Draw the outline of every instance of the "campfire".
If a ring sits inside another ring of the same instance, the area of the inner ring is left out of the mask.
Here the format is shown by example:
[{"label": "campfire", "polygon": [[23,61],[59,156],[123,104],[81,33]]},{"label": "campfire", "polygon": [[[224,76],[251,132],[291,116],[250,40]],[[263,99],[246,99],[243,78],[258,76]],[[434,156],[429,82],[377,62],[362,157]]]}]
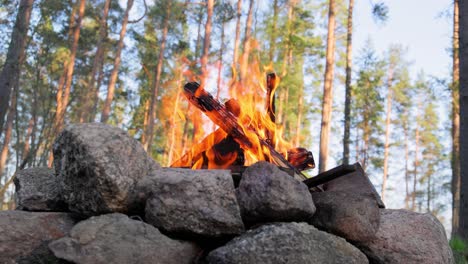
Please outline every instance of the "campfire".
[{"label": "campfire", "polygon": [[256,93],[243,92],[237,99],[232,98],[223,103],[216,99],[201,85],[195,82],[187,83],[184,87],[184,94],[190,103],[205,114],[219,128],[193,147],[179,159],[173,163],[170,167],[189,167],[195,169],[230,169],[236,171],[242,170],[244,166],[259,161],[267,161],[276,165],[298,178],[303,179],[307,178],[301,171],[316,168],[312,153],[303,147],[293,147],[282,138],[282,130],[275,122],[275,91],[280,80],[275,73],[266,74],[265,91],[263,97]]}]

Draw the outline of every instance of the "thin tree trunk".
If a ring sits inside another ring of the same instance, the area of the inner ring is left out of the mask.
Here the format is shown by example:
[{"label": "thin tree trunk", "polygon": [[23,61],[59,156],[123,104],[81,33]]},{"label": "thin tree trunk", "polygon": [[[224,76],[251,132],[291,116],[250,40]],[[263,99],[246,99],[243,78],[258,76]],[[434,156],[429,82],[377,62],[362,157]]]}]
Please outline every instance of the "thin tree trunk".
[{"label": "thin tree trunk", "polygon": [[7,116],[8,107],[12,90],[13,92],[14,87],[18,87],[20,73],[27,41],[27,33],[29,26],[32,8],[33,6],[34,0],[21,0],[19,4],[18,11],[10,42],[4,65],[0,74],[0,136],[2,135],[6,114]]},{"label": "thin tree trunk", "polygon": [[459,94],[459,37],[458,33],[459,29],[459,23],[458,19],[459,13],[459,0],[454,0],[453,34],[453,51],[452,94],[452,194],[453,198],[452,221],[452,235],[456,235],[459,225],[458,218],[459,220],[460,197],[460,144],[459,139],[460,135]]},{"label": "thin tree trunk", "polygon": [[218,65],[217,84],[217,88],[216,99],[219,100],[219,98],[221,90],[221,76],[223,68],[223,57],[224,49],[225,29],[225,21],[223,21],[221,29],[221,33],[220,48],[218,58]]},{"label": "thin tree trunk", "polygon": [[276,39],[277,33],[276,35],[278,16],[278,8],[279,10],[278,4],[278,0],[274,0],[273,7],[273,18],[270,37],[269,50],[269,62],[273,62],[276,46]]},{"label": "thin tree trunk", "polygon": [[[70,57],[68,62],[65,68],[64,74],[61,76],[65,79],[65,84],[62,88],[60,81],[59,83],[57,94],[57,104],[54,122],[54,133],[58,133],[62,130],[66,109],[68,105],[70,93],[75,61],[78,45],[80,34],[81,25],[85,10],[86,0],[81,0],[78,9],[78,16],[75,24],[69,24],[73,28],[72,35],[73,41],[71,47]],[[48,162],[48,166],[52,168],[53,157],[52,152],[50,152]],[[73,17],[74,17],[75,12],[72,11],[71,17],[72,15],[71,21],[74,21]]]},{"label": "thin tree trunk", "polygon": [[417,180],[418,176],[419,160],[418,156],[419,150],[419,130],[418,126],[416,126],[415,137],[415,154],[414,167],[413,184],[412,201],[412,205],[411,207],[414,212],[416,209],[416,196]]},{"label": "thin tree trunk", "polygon": [[107,19],[111,0],[106,0],[104,6],[103,10],[103,14],[100,20],[99,25],[99,29],[97,46],[96,53],[94,57],[93,64],[89,79],[89,83],[86,100],[84,102],[86,105],[81,122],[92,122],[95,116],[94,105],[98,98],[98,93],[95,91],[99,89],[99,87],[96,82],[100,75],[104,64],[104,45],[106,41],[107,35]]},{"label": "thin tree trunk", "polygon": [[[9,150],[9,146],[11,139],[13,127],[13,125],[15,118],[16,114],[16,110],[17,98],[15,90],[17,88],[14,88],[10,104],[8,111],[6,123],[4,140],[0,154],[0,180],[5,168]],[[0,196],[0,201],[3,201],[3,196]]]},{"label": "thin tree trunk", "polygon": [[345,101],[344,124],[343,152],[343,164],[349,164],[350,152],[350,142],[351,112],[352,90],[351,84],[352,72],[352,45],[353,23],[353,14],[354,0],[349,0],[348,12],[347,27],[346,57],[346,68],[345,91]]},{"label": "thin tree trunk", "polygon": [[28,123],[28,126],[26,135],[24,141],[24,145],[23,149],[22,158],[24,160],[28,154],[30,150],[30,144],[32,136],[32,133],[35,132],[33,128],[36,126],[34,117],[31,117],[31,118]]},{"label": "thin tree trunk", "polygon": [[209,52],[211,40],[212,22],[213,10],[214,4],[214,0],[207,0],[206,5],[207,3],[207,18],[205,26],[205,32],[203,46],[203,53],[201,58],[202,78],[202,85],[206,84],[205,83],[205,80],[208,76],[208,72],[207,68],[208,62]]},{"label": "thin tree trunk", "polygon": [[252,28],[253,14],[254,0],[250,0],[249,9],[247,18],[243,44],[244,48],[241,59],[240,74],[241,82],[242,82],[246,79],[247,73],[247,67],[248,67],[251,44]]},{"label": "thin tree trunk", "polygon": [[387,99],[386,97],[387,105],[386,115],[385,130],[385,135],[384,152],[383,177],[381,194],[381,198],[384,203],[385,201],[385,192],[387,183],[388,173],[389,146],[390,136],[391,114],[392,110],[393,92],[392,88],[394,65],[390,65],[388,74],[387,93]]},{"label": "thin tree trunk", "polygon": [[296,126],[295,139],[295,146],[300,146],[301,132],[301,125],[303,106],[303,86],[301,86],[300,90],[298,106],[298,113]]},{"label": "thin tree trunk", "polygon": [[[460,160],[466,160],[468,156],[468,138],[461,135],[468,135],[468,57],[468,5],[467,1],[459,1],[459,39],[460,77],[459,85],[460,89],[460,135]],[[459,220],[458,235],[467,242],[468,240],[468,162],[460,163],[460,201]]]},{"label": "thin tree trunk", "polygon": [[289,57],[291,49],[292,26],[293,20],[294,8],[296,4],[296,0],[290,0],[288,6],[288,12],[286,25],[287,29],[287,34],[283,57],[283,63],[282,67],[281,76],[282,77],[286,76],[287,72],[287,68],[289,64]]},{"label": "thin tree trunk", "polygon": [[234,45],[233,52],[233,68],[234,70],[237,66],[238,59],[239,55],[240,35],[241,26],[242,6],[242,0],[238,0],[237,3],[237,16],[236,29]]},{"label": "thin tree trunk", "polygon": [[101,116],[101,123],[107,123],[109,116],[110,116],[111,106],[113,100],[115,88],[116,83],[120,65],[121,61],[121,53],[124,47],[124,39],[126,34],[126,30],[128,21],[129,13],[133,5],[134,0],[128,0],[127,5],[122,23],[119,39],[113,65],[113,69],[110,76],[107,92],[107,96],[104,105]]},{"label": "thin tree trunk", "polygon": [[149,153],[151,153],[151,149],[153,138],[154,129],[155,113],[156,108],[157,104],[157,98],[159,91],[162,68],[164,61],[164,55],[167,38],[168,31],[169,27],[169,22],[171,14],[171,1],[168,1],[168,5],[166,11],[166,15],[163,24],[163,29],[161,41],[160,52],[158,58],[158,62],[155,71],[152,88],[150,105],[149,106],[148,119],[149,117],[148,124],[146,134],[146,141],[143,146],[145,150]]},{"label": "thin tree trunk", "polygon": [[323,172],[327,169],[327,165],[329,148],[329,137],[331,126],[330,122],[331,120],[332,105],[333,93],[333,80],[334,64],[335,42],[335,0],[329,0],[329,14],[327,43],[326,56],[326,66],[325,71],[323,97],[320,142],[319,165],[319,172]]},{"label": "thin tree trunk", "polygon": [[409,150],[408,145],[409,147],[408,130],[408,124],[407,120],[405,120],[404,127],[405,147],[405,189],[406,193],[405,200],[405,209],[409,209],[410,192],[409,191]]}]

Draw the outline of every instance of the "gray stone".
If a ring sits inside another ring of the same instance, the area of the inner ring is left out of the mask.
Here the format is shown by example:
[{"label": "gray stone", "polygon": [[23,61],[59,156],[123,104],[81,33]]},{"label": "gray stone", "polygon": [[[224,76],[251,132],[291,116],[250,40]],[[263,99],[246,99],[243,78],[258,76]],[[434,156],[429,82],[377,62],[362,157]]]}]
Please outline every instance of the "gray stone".
[{"label": "gray stone", "polygon": [[141,195],[145,197],[151,189],[152,194],[146,204],[145,213],[147,222],[167,232],[179,235],[210,238],[216,238],[240,234],[244,229],[237,202],[232,178],[229,170],[199,170],[164,168],[154,172],[137,184],[142,191]]},{"label": "gray stone", "polygon": [[452,252],[448,243],[444,228],[440,222],[435,217],[428,213],[424,214],[417,213],[405,210],[389,210],[381,209],[381,218],[380,227],[373,241],[358,244],[358,246],[368,257],[371,263],[382,264],[419,264],[423,263],[440,264],[445,264],[454,263]]},{"label": "gray stone", "polygon": [[199,252],[199,248],[192,242],[181,241],[171,239],[160,233],[158,229],[141,221],[133,220],[122,214],[116,213],[93,217],[81,222],[74,227],[70,233],[70,236],[59,239],[50,243],[49,247],[57,257],[69,261],[80,264],[101,264],[113,263],[117,264],[138,263],[142,264],[149,263],[166,263],[168,264],[191,263]]},{"label": "gray stone", "polygon": [[372,195],[364,193],[363,194],[347,191],[326,191],[322,192],[312,193],[313,199],[317,209],[312,221],[313,225],[321,229],[339,236],[351,241],[368,241],[373,239],[379,227],[380,217],[380,210],[377,203]]},{"label": "gray stone", "polygon": [[139,142],[132,138],[124,131],[118,128],[99,123],[91,123],[87,124],[74,124],[66,127],[57,138],[53,146],[55,170],[60,178],[64,196],[71,211],[85,215],[96,215],[111,212],[129,212],[134,205],[129,194],[138,180],[144,177],[151,171],[160,167],[147,154]]},{"label": "gray stone", "polygon": [[343,239],[327,233],[318,230],[314,227],[305,223],[273,223],[251,230],[209,253],[206,259],[206,263],[219,263],[228,264],[249,263],[253,264],[262,263],[285,263],[292,264],[296,263],[301,264],[307,263],[328,264],[340,264],[344,263],[351,264],[355,263],[358,264],[368,263],[366,256],[356,248]]},{"label": "gray stone", "polygon": [[290,176],[286,172],[282,171],[276,166],[270,163],[262,161],[252,165],[246,169],[242,176],[237,192],[238,199],[244,221],[249,224],[265,222],[298,221],[310,221],[316,209],[313,202],[312,197],[306,185]]},{"label": "gray stone", "polygon": [[66,211],[68,207],[61,196],[60,187],[58,178],[55,174],[54,170],[46,167],[38,167],[34,168],[30,168],[19,171],[14,180],[14,182],[16,189],[16,210],[37,211]]},{"label": "gray stone", "polygon": [[[68,213],[50,212],[36,212],[14,211],[0,211],[0,263],[24,263],[28,260],[47,260],[47,263],[53,263],[56,258],[47,249],[47,243],[51,241],[67,235],[75,223],[75,221]],[[41,263],[39,262],[29,262],[32,263]]]},{"label": "gray stone", "polygon": [[386,208],[379,194],[359,163],[355,163],[356,171],[345,175],[323,184],[323,189],[326,191],[351,191],[357,194],[368,194],[372,195],[378,204],[380,208]]}]

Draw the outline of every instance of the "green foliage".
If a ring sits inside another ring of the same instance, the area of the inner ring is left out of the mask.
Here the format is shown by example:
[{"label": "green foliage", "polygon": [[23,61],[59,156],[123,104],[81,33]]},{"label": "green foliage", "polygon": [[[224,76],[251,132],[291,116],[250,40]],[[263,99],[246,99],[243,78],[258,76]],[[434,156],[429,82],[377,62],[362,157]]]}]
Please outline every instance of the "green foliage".
[{"label": "green foliage", "polygon": [[455,261],[456,264],[467,264],[468,262],[468,243],[460,238],[456,236],[449,241],[449,244],[451,248],[454,255]]}]

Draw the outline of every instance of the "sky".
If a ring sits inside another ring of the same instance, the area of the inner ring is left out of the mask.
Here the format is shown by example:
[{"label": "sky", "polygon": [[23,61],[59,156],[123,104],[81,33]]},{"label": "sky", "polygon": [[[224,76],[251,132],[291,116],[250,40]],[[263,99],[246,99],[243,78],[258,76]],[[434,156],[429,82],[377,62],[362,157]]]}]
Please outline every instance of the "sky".
[{"label": "sky", "polygon": [[384,1],[389,9],[389,14],[387,22],[383,25],[379,25],[375,23],[371,15],[371,6],[372,0],[355,0],[354,27],[354,34],[353,39],[355,50],[357,51],[364,46],[365,41],[370,37],[375,47],[380,54],[386,50],[391,43],[398,43],[408,48],[408,58],[413,64],[411,68],[411,76],[416,76],[416,73],[423,69],[427,75],[441,77],[450,76],[451,61],[449,51],[452,35],[452,12],[453,6],[452,1],[446,0],[390,0]]}]

